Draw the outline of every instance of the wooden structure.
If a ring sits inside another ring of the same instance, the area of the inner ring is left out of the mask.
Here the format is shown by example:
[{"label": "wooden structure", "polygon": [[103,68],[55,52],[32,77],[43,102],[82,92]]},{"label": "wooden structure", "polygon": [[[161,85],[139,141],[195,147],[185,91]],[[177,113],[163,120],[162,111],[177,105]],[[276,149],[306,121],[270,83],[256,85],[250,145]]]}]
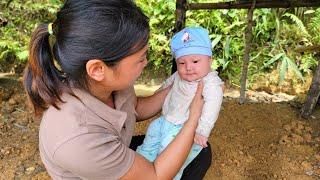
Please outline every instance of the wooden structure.
[{"label": "wooden structure", "polygon": [[[185,27],[186,15],[187,10],[213,9],[248,9],[246,36],[244,60],[243,65],[241,81],[240,104],[244,103],[245,99],[246,84],[249,59],[250,47],[252,36],[252,21],[253,13],[254,9],[261,8],[281,8],[304,7],[320,7],[320,0],[237,0],[228,2],[214,3],[187,3],[187,0],[176,0],[176,19],[175,24],[174,31],[177,32],[181,30]],[[311,113],[315,105],[320,94],[320,63],[319,63],[308,95],[305,103],[301,111],[301,116],[307,118]],[[177,70],[175,62],[172,65],[172,72],[175,72]]]}]

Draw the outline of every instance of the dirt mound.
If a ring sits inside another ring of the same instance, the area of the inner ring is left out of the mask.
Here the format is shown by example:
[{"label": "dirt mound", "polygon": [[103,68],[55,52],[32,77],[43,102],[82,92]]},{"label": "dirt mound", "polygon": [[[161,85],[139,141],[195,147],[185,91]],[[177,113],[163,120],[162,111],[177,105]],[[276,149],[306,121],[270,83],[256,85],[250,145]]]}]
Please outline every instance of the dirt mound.
[{"label": "dirt mound", "polygon": [[[210,137],[209,141],[213,148],[213,162],[209,171],[206,175],[205,179],[209,180],[214,179],[238,179],[242,180],[253,179],[279,179],[308,180],[320,178],[320,149],[319,145],[320,139],[319,133],[320,127],[320,110],[318,106],[310,120],[306,120],[298,118],[298,109],[287,103],[277,103],[270,101],[259,102],[265,98],[259,98],[254,102],[249,102],[243,105],[239,105],[237,100],[229,96],[224,99],[223,106],[218,120]],[[0,78],[0,179],[6,180],[11,179],[50,179],[40,159],[38,148],[38,133],[40,120],[33,117],[31,112],[26,105],[26,98],[20,81],[6,76]],[[135,134],[143,134],[146,130],[147,126],[151,120],[142,123],[138,123],[136,129]],[[249,97],[257,97],[254,94]],[[150,89],[148,93],[153,92]]]}]

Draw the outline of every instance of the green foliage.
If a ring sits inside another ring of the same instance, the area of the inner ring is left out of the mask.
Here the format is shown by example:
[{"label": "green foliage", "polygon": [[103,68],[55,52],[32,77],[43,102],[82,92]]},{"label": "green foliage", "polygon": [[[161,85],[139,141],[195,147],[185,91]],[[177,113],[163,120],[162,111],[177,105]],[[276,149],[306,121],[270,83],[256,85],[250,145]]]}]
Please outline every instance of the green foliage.
[{"label": "green foliage", "polygon": [[299,30],[301,30],[306,36],[310,36],[306,29],[306,28],[303,23],[296,15],[288,13],[285,13],[283,16],[289,17],[294,23],[296,23],[297,26]]},{"label": "green foliage", "polygon": [[313,40],[315,44],[320,44],[320,32],[319,34],[320,30],[320,8],[319,8],[314,11],[315,10],[306,11],[307,14],[314,14],[314,15],[311,19],[309,24],[308,25],[308,26],[310,30],[311,35],[312,33],[312,40]]},{"label": "green foliage", "polygon": [[[294,9],[293,13],[291,9],[256,9],[254,12],[253,40],[252,38],[249,70],[248,74],[249,78],[254,74],[261,74],[268,73],[270,69],[278,69],[281,84],[285,75],[289,69],[293,69],[296,75],[303,80],[303,72],[309,73],[309,69],[314,68],[316,64],[312,56],[308,56],[308,60],[303,59],[305,57],[293,52],[294,47],[298,44],[310,42],[312,35],[309,31],[309,26],[305,26],[306,22],[302,21],[302,14],[309,9]],[[245,43],[245,36],[244,32],[246,27],[247,10],[197,10],[195,11],[187,11],[186,26],[201,26],[207,29],[209,32],[213,47],[213,59],[212,68],[218,69],[221,76],[233,83],[238,83],[241,75]],[[156,0],[145,1],[140,0],[138,4],[146,13],[150,18],[151,33],[149,59],[149,66],[153,66],[157,70],[165,69],[170,73],[172,59],[170,52],[169,40],[173,35],[175,4],[173,0],[168,1],[168,5],[162,4],[164,1]],[[193,2],[210,2],[198,0]],[[275,60],[270,60],[275,55]],[[295,59],[300,56],[301,59]],[[282,57],[278,57],[280,53]]]},{"label": "green foliage", "polygon": [[241,70],[242,56],[244,52],[244,34],[243,34],[245,27],[245,17],[246,10],[198,10],[196,11],[187,11],[187,17],[186,26],[201,26],[207,29],[209,32],[213,47],[213,60],[212,69],[221,69],[220,74],[224,79],[228,79],[232,82],[239,82],[239,81]]},{"label": "green foliage", "polygon": [[[282,52],[284,53],[280,53],[272,57],[269,61],[264,64],[263,68],[267,68],[268,67],[276,61],[281,60],[280,71],[280,76],[279,85],[281,85],[285,79],[285,77],[286,73],[289,68],[292,68],[293,70],[296,74],[301,80],[305,80],[304,79],[302,75],[302,74],[297,66],[294,61],[289,58],[286,54],[286,53]],[[282,61],[281,59],[282,57]]]},{"label": "green foliage", "polygon": [[[291,9],[255,9],[253,19],[253,35],[251,44],[249,69],[248,73],[249,83],[254,75],[262,76],[274,70],[278,71],[280,84],[284,81],[288,70],[291,69],[302,81],[304,76],[310,74],[317,64],[313,53],[305,53],[301,54],[294,52],[294,48],[298,45],[315,45],[320,43],[320,9],[310,8],[293,8]],[[186,26],[201,26],[207,29],[212,42],[213,50],[213,59],[212,68],[217,69],[222,77],[233,83],[239,84],[242,68],[243,58],[245,46],[245,32],[247,20],[247,10],[196,10],[194,11],[187,11]],[[63,0],[9,0],[11,1],[0,0],[0,35],[0,63],[9,61],[24,62],[28,57],[28,45],[31,32],[42,22],[48,23],[54,21],[56,13]],[[148,69],[154,72],[158,72],[170,74],[172,61],[169,40],[174,35],[174,31],[176,0],[134,0],[138,5],[150,19],[149,21],[151,30],[148,57],[149,61],[148,65]],[[187,3],[208,2],[221,2],[229,0],[191,0]]]},{"label": "green foliage", "polygon": [[28,51],[26,47],[19,47],[19,42],[13,41],[1,40],[0,43],[0,48],[4,50],[0,53],[0,59],[4,59],[10,55],[10,53],[14,53],[14,54],[18,59],[19,60],[26,60],[28,57]]},{"label": "green foliage", "polygon": [[159,70],[165,70],[166,74],[170,74],[171,70],[171,66],[173,58],[170,54],[170,50],[169,39],[173,36],[173,32],[175,20],[175,0],[169,0],[165,1],[161,0],[136,0],[137,5],[139,6],[150,19],[150,29],[151,31],[150,36],[148,57],[149,63],[148,62],[149,69]]},{"label": "green foliage", "polygon": [[0,3],[1,10],[0,11],[0,22],[2,25],[0,32],[1,36],[0,41],[0,63],[8,62],[17,60],[17,63],[26,61],[28,58],[28,45],[30,38],[31,33],[40,23],[45,22],[49,22],[53,21],[58,8],[62,1],[50,0],[52,1],[42,0],[38,0],[36,4],[34,1],[28,0],[10,0],[12,1],[1,0]]}]

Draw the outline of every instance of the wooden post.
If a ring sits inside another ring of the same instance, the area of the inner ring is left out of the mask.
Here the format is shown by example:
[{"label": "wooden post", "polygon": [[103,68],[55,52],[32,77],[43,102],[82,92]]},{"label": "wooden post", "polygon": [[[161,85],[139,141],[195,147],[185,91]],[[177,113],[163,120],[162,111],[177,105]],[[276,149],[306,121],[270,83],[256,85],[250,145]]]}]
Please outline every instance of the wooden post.
[{"label": "wooden post", "polygon": [[[266,0],[258,0],[255,5],[255,9],[262,8],[283,8],[302,7],[319,7],[320,5],[320,1],[318,0],[280,0],[276,1]],[[239,0],[237,1],[224,2],[216,3],[192,3],[188,4],[188,10],[210,9],[247,9],[251,8],[253,0]]]},{"label": "wooden post", "polygon": [[[320,62],[318,62],[318,65],[315,71],[315,73],[312,80],[312,83],[309,90],[305,101],[302,107],[300,112],[300,116],[304,118],[308,118],[311,114],[313,110],[317,103],[320,93]],[[319,52],[316,56],[319,61],[320,59],[320,55]]]},{"label": "wooden post", "polygon": [[[178,32],[184,28],[185,26],[186,17],[187,5],[187,0],[176,0],[176,16],[174,28],[174,33]],[[172,68],[171,72],[172,74],[177,71],[177,67],[174,59],[172,62]]]},{"label": "wooden post", "polygon": [[253,12],[255,7],[256,1],[257,0],[253,0],[251,8],[248,11],[248,13],[247,18],[248,22],[246,30],[246,34],[245,51],[243,65],[241,81],[241,85],[240,98],[239,100],[240,104],[243,104],[245,100],[246,84],[248,67],[250,55],[250,49],[252,37],[252,30]]}]

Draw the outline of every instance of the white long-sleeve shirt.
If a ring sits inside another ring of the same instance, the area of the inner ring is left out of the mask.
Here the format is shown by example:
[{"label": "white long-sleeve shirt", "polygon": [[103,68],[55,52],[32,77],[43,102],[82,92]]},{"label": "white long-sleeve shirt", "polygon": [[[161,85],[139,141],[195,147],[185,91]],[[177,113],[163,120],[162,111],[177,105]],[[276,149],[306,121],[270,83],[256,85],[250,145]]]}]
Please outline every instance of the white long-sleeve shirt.
[{"label": "white long-sleeve shirt", "polygon": [[[174,124],[183,124],[189,117],[189,107],[192,100],[195,95],[197,89],[198,81],[189,82],[181,79],[177,72],[168,78],[161,88],[166,88],[174,82],[174,84],[171,90],[168,94],[163,105],[162,109],[162,113],[165,118],[170,122]],[[196,128],[196,133],[206,137],[209,137],[211,131],[218,117],[219,112],[221,107],[223,97],[223,93],[222,86],[224,84],[220,78],[219,79],[217,71],[212,71],[202,78],[204,82],[204,88],[202,94],[204,98],[204,105],[197,129]]]}]

